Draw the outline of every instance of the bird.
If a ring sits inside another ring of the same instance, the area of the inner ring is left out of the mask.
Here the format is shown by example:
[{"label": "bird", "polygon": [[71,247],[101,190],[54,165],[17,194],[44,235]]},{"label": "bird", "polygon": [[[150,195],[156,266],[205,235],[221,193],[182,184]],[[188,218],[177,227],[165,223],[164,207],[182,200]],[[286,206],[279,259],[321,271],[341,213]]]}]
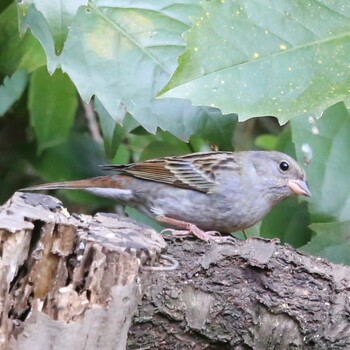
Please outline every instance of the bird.
[{"label": "bird", "polygon": [[172,234],[179,236],[194,235],[203,241],[218,240],[219,236],[247,229],[257,223],[277,204],[290,196],[300,195],[311,197],[304,169],[289,155],[276,151],[241,151],[237,152],[215,151],[157,158],[134,163],[103,165],[102,169],[112,172],[107,175],[79,180],[56,182],[33,186],[22,189],[21,191],[55,190],[59,189],[74,190],[83,190],[99,196],[114,199],[125,205],[133,207],[142,213],[169,227]]}]

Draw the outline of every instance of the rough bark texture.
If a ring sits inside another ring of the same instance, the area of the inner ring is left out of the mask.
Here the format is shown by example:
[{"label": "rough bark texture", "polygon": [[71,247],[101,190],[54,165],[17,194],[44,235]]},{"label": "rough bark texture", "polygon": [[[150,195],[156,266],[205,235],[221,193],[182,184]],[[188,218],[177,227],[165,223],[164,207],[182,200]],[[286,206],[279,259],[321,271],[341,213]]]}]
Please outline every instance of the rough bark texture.
[{"label": "rough bark texture", "polygon": [[125,218],[109,214],[98,214],[93,217],[84,215],[69,215],[58,200],[52,197],[35,194],[17,193],[0,209],[0,349],[125,349],[128,329],[143,293],[149,273],[140,274],[140,264],[153,264],[166,245],[161,236],[151,229],[138,225]]},{"label": "rough bark texture", "polygon": [[196,241],[173,242],[168,244],[168,252],[180,261],[180,269],[171,273],[159,273],[152,276],[153,280],[139,308],[139,313],[129,332],[128,345],[129,350],[140,349],[253,349],[257,350],[276,349],[350,349],[350,267],[332,264],[322,259],[303,254],[288,246],[281,246],[277,240],[266,240],[255,238],[244,241],[237,241],[232,244],[208,244]]},{"label": "rough bark texture", "polygon": [[179,270],[163,272],[140,272],[140,265],[153,265],[167,245],[156,232],[124,218],[109,214],[98,214],[93,217],[82,215],[69,215],[58,200],[48,196],[16,193],[0,210],[0,349],[125,349],[206,349],[350,349],[350,267],[332,264],[322,259],[305,255],[274,240],[252,239],[223,244],[207,243],[189,239],[168,241],[168,253],[180,262]]}]

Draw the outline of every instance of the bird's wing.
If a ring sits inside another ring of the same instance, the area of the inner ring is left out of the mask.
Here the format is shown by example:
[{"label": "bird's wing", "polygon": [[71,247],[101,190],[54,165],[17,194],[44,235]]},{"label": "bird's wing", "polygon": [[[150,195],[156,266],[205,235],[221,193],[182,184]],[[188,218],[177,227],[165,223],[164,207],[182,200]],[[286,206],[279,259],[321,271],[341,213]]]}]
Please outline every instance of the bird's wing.
[{"label": "bird's wing", "polygon": [[138,163],[134,163],[127,165],[111,165],[101,166],[105,170],[112,170],[138,178],[158,182],[169,184],[178,187],[187,188],[206,193],[213,189],[216,184],[216,174],[218,167],[226,163],[228,159],[232,160],[232,154],[224,152],[210,152],[208,153],[197,153],[183,156],[167,157],[150,160]]}]

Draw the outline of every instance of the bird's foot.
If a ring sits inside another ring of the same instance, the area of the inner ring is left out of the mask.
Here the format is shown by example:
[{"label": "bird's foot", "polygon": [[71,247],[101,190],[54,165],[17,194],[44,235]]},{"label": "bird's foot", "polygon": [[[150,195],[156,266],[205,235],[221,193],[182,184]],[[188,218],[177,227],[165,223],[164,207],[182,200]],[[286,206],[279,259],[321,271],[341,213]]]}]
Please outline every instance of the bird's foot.
[{"label": "bird's foot", "polygon": [[192,234],[189,230],[181,230],[169,228],[165,228],[160,232],[163,236],[165,239],[173,237],[184,237],[188,236]]},{"label": "bird's foot", "polygon": [[206,241],[213,241],[223,243],[221,242],[226,242],[232,239],[232,237],[222,237],[218,231],[204,231],[199,228],[195,225],[187,222],[175,219],[169,218],[165,216],[160,216],[162,217],[157,217],[157,220],[164,223],[167,223],[180,228],[180,230],[178,229],[167,228],[161,231],[161,233],[165,238],[169,237],[168,231],[172,237],[185,237],[191,235],[195,236],[201,240]]}]

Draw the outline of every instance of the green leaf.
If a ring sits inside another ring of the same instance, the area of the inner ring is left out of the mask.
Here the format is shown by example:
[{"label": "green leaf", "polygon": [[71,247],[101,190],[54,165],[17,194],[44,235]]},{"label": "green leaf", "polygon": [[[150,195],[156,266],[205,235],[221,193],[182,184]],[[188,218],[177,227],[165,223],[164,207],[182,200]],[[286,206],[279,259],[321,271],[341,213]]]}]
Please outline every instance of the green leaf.
[{"label": "green leaf", "polygon": [[77,11],[80,6],[87,5],[88,1],[86,0],[71,0],[51,1],[29,0],[18,2],[18,10],[20,21],[24,21],[29,12],[34,6],[41,14],[47,24],[47,29],[53,37],[54,47],[54,51],[58,54],[62,51],[67,34],[71,24]]},{"label": "green leaf", "polygon": [[278,138],[276,135],[268,134],[262,134],[264,135],[259,135],[255,140],[255,145],[260,148],[266,150],[275,150],[277,146],[278,142]]},{"label": "green leaf", "polygon": [[[30,147],[26,146],[21,149],[21,153],[26,160],[30,163],[44,181],[49,182],[82,179],[96,176],[105,175],[99,165],[108,163],[103,151],[102,146],[97,143],[88,135],[83,135],[76,133],[72,133],[67,141],[57,146],[46,149],[39,158]],[[84,204],[84,206],[92,208],[112,202],[80,191],[67,190],[62,192],[66,198],[76,202]]]},{"label": "green leaf", "polygon": [[66,142],[54,147],[45,150],[40,157],[34,156],[36,155],[28,152],[27,157],[43,179],[47,181],[61,181],[85,178],[102,175],[103,173],[99,166],[103,164],[109,163],[105,156],[101,145],[92,140],[90,136],[76,133],[72,133]]},{"label": "green leaf", "polygon": [[350,265],[350,245],[349,241],[350,233],[350,221],[346,221],[342,222],[334,222],[315,224],[313,224],[309,227],[316,233],[309,243],[303,247],[301,249],[305,252],[325,258],[334,263],[341,263]]},{"label": "green leaf", "polygon": [[12,4],[14,3],[10,0],[3,0],[0,5],[0,12],[3,12],[5,8],[11,5]]},{"label": "green leaf", "polygon": [[105,109],[97,98],[95,101],[95,109],[98,114],[99,118],[104,141],[104,146],[107,156],[111,159],[114,157],[123,138],[125,134],[122,126],[113,119],[112,117]]},{"label": "green leaf", "polygon": [[136,128],[139,124],[134,120],[130,114],[127,114],[122,125],[113,118],[106,110],[102,104],[98,99],[95,99],[95,109],[98,114],[103,135],[104,143],[105,150],[107,155],[110,159],[114,158],[123,139],[130,131]]},{"label": "green leaf", "polygon": [[[200,116],[196,121],[193,117],[192,122],[193,133],[200,136],[211,144],[213,144],[217,146],[219,150],[224,151],[232,151],[233,149],[232,139],[237,120],[238,119],[236,114],[230,114],[222,116],[218,116],[217,111],[211,108],[202,107],[205,111],[200,119]],[[187,127],[190,128],[190,125]]]},{"label": "green leaf", "polygon": [[130,150],[127,145],[123,144],[121,144],[118,148],[118,149],[114,157],[111,161],[110,163],[115,164],[126,164],[130,162],[131,154]]},{"label": "green leaf", "polygon": [[[189,101],[176,99],[155,100],[156,95],[168,80],[176,68],[178,55],[184,51],[184,40],[181,34],[188,29],[191,23],[189,17],[200,11],[200,6],[192,0],[174,2],[170,0],[150,2],[121,0],[107,5],[97,1],[90,1],[87,6],[80,6],[71,25],[61,54],[57,56],[55,50],[55,42],[50,30],[50,21],[44,16],[45,12],[26,2],[25,16],[22,20],[23,29],[29,26],[44,48],[47,56],[49,72],[53,72],[58,65],[68,74],[76,86],[84,101],[89,101],[93,94],[100,100],[104,108],[116,123],[122,123],[126,114],[131,114],[137,122],[150,132],[155,133],[158,128],[169,131],[185,141],[194,133],[202,130],[203,126],[209,123],[220,125],[226,126],[226,120],[218,109],[211,108],[193,107]],[[35,5],[46,6],[47,2],[38,0]]]},{"label": "green leaf", "polygon": [[274,238],[278,237],[283,243],[289,243],[295,247],[299,247],[305,244],[310,240],[311,232],[308,226],[310,223],[310,214],[309,214],[306,202],[300,203],[297,198],[291,198],[275,206],[263,220],[261,225],[260,232],[261,236],[268,238]]},{"label": "green leaf", "polygon": [[155,140],[150,143],[142,152],[140,160],[144,160],[151,159],[158,157],[167,156],[181,155],[191,153],[191,149],[189,148],[188,144],[179,141],[176,143]]},{"label": "green leaf", "polygon": [[24,68],[29,72],[31,72],[46,63],[44,52],[40,45],[30,32],[28,32],[20,38],[18,27],[16,6],[14,2],[4,10],[0,15],[0,48],[1,46],[0,55],[0,74],[4,76],[13,74],[17,70]]},{"label": "green leaf", "polygon": [[28,78],[27,72],[24,70],[19,70],[14,73],[10,78],[6,77],[4,80],[3,85],[0,86],[0,116],[3,116],[6,112],[12,105],[14,102],[20,98],[27,84]]},{"label": "green leaf", "polygon": [[68,77],[59,70],[51,77],[48,73],[45,66],[34,72],[31,77],[29,91],[29,100],[30,120],[38,139],[38,151],[41,152],[45,149],[58,144],[66,140],[73,124],[77,107],[77,101],[76,90]]},{"label": "green leaf", "polygon": [[190,99],[194,105],[207,105],[220,108],[225,113],[238,112],[241,121],[254,116],[274,115],[278,117],[280,123],[284,123],[295,115],[312,112],[319,115],[326,108],[332,104],[349,98],[349,89],[350,73],[349,67],[350,45],[350,4],[347,0],[331,1],[326,0],[310,1],[283,0],[273,2],[236,0],[234,1],[202,1],[203,13],[193,17],[194,27],[186,34],[187,42],[187,51],[179,58],[179,66],[170,81],[160,93],[162,97],[183,98]]},{"label": "green leaf", "polygon": [[[343,103],[339,103],[326,110],[321,118],[317,120],[312,117],[307,118],[303,117],[296,118],[291,121],[292,134],[292,138],[296,148],[297,160],[302,163],[306,157],[310,164],[305,167],[307,174],[312,196],[309,200],[309,208],[313,222],[340,221],[350,220],[350,183],[349,179],[350,159],[348,155],[350,147],[350,115]],[[307,151],[303,154],[303,149]]]}]

